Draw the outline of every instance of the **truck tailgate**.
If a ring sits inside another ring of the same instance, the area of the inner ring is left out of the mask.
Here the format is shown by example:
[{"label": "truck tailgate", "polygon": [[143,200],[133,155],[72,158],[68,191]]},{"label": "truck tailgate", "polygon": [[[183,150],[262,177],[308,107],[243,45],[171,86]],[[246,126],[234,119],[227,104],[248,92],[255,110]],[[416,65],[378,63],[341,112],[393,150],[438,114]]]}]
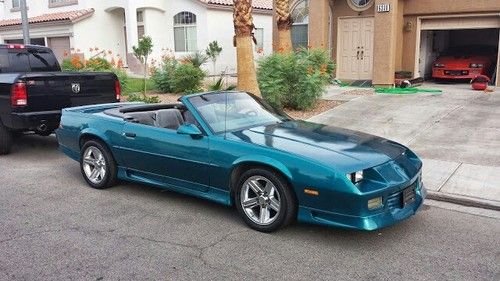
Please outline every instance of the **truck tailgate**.
[{"label": "truck tailgate", "polygon": [[93,72],[89,73],[75,72],[46,72],[44,73],[36,73],[23,75],[20,79],[26,83],[28,98],[28,105],[21,110],[29,112],[48,111],[58,110],[69,107],[84,105],[116,102],[115,82],[117,81],[116,75],[112,73]]}]

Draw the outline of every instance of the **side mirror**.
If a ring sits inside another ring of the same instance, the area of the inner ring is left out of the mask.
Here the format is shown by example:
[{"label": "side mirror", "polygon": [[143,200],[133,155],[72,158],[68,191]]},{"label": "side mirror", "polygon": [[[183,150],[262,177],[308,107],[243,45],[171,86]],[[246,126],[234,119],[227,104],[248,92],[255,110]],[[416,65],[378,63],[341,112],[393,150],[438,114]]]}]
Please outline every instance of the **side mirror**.
[{"label": "side mirror", "polygon": [[177,133],[183,135],[189,135],[194,138],[200,138],[204,135],[203,134],[197,126],[193,124],[186,124],[182,125],[178,128]]}]

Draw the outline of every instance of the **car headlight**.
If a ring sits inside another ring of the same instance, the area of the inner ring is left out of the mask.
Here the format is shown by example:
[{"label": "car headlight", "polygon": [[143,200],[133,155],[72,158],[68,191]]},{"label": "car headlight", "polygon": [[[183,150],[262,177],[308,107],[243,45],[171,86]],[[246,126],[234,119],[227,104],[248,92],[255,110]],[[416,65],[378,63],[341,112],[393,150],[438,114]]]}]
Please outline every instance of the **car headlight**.
[{"label": "car headlight", "polygon": [[363,171],[357,171],[359,172],[351,173],[346,175],[348,179],[350,179],[352,183],[356,184],[363,180]]},{"label": "car headlight", "polygon": [[481,68],[485,65],[481,64],[471,63],[470,66],[470,68]]},{"label": "car headlight", "polygon": [[444,64],[440,63],[436,63],[435,65],[434,63],[434,67],[440,68],[444,68],[445,67]]}]

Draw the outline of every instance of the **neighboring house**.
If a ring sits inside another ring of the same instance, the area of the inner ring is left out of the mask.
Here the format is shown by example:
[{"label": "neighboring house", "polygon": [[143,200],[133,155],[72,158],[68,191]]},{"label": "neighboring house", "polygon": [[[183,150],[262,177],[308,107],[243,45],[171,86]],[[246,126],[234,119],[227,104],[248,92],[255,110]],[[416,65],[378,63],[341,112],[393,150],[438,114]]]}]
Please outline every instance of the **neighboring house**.
[{"label": "neighboring house", "polygon": [[[151,59],[159,60],[168,50],[172,50],[177,58],[198,51],[204,51],[210,42],[216,40],[223,49],[217,64],[217,74],[221,71],[236,73],[236,51],[233,44],[232,0],[64,0],[27,0],[31,40],[33,44],[47,45],[53,49],[60,61],[71,51],[87,59],[102,51],[112,51],[108,57],[123,58],[124,62],[133,72],[140,72],[140,65],[133,55],[132,46],[137,45],[138,39],[144,35],[152,36],[154,51]],[[22,43],[22,33],[19,6],[19,0],[5,0],[0,6],[0,41],[4,43]],[[256,28],[255,36],[257,40],[256,53],[260,47],[264,53],[270,53],[272,49],[272,0],[254,0],[254,21]],[[207,70],[212,70],[211,64],[207,64]]]},{"label": "neighboring house", "polygon": [[[337,64],[336,73],[337,78],[345,80],[372,80],[375,85],[393,85],[395,71],[411,71],[415,77],[429,77],[433,61],[438,55],[449,47],[478,44],[488,45],[499,48],[500,12],[500,1],[482,0],[366,0],[293,0],[291,7],[294,24],[292,32],[294,46],[309,46],[328,48]],[[496,77],[500,74],[497,62]],[[500,85],[498,78],[496,84]]]}]

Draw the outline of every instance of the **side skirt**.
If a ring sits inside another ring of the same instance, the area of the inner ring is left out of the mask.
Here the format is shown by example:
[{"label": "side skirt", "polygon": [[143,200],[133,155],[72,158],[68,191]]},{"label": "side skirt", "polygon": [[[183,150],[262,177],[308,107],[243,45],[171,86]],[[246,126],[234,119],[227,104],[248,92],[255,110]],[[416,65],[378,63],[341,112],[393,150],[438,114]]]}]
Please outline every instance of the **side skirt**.
[{"label": "side skirt", "polygon": [[203,191],[181,187],[170,184],[165,183],[164,181],[156,180],[153,178],[161,178],[163,177],[155,174],[150,174],[152,176],[146,177],[147,173],[142,172],[140,173],[146,176],[140,176],[136,173],[130,174],[132,173],[127,172],[127,169],[123,167],[118,167],[118,178],[121,180],[143,184],[150,185],[169,190],[187,195],[209,200],[221,204],[228,206],[232,205],[230,194],[231,192],[211,187],[208,187],[207,191]]}]

